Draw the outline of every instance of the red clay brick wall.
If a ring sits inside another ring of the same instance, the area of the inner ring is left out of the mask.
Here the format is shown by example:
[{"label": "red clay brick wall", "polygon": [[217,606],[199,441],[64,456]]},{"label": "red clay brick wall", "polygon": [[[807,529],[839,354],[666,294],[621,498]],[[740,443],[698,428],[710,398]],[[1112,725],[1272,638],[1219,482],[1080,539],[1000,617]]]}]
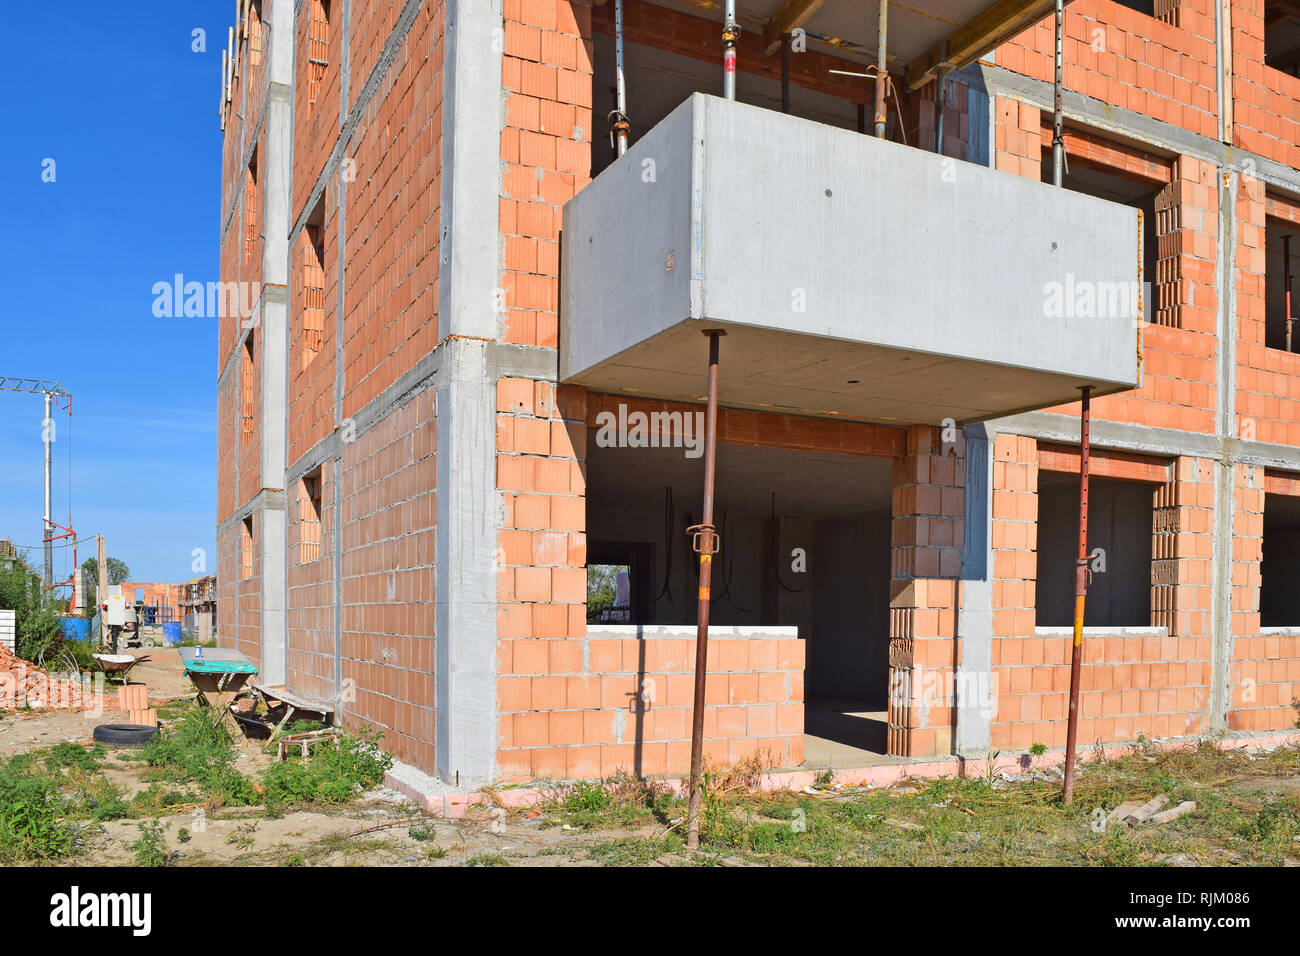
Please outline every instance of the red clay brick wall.
[{"label": "red clay brick wall", "polygon": [[[1199,733],[1208,729],[1211,639],[1209,635],[1210,559],[1212,552],[1213,462],[1183,457],[1175,463],[1173,477],[1165,485],[1154,485],[1152,627],[1088,629],[1084,638],[1078,739],[1085,744],[1098,740],[1132,740],[1140,734],[1163,737]],[[991,738],[994,747],[1023,749],[1037,743],[1058,747],[1064,745],[1072,638],[1068,628],[1036,629],[1038,451],[1035,439],[1001,434],[995,442],[993,538],[994,546],[994,687],[996,706]]]},{"label": "red clay brick wall", "polygon": [[995,133],[994,168],[1037,181],[1041,179],[1041,163],[1042,159],[1041,132],[1042,113],[1038,108],[1007,97],[994,97],[993,106],[996,118]]},{"label": "red clay brick wall", "polygon": [[304,482],[300,480],[293,482],[287,492],[287,537],[289,553],[287,580],[287,661],[288,683],[295,691],[318,698],[331,698],[334,694],[334,599],[333,572],[335,513],[334,461],[327,461],[320,471],[320,498],[322,504],[318,548],[303,549]]},{"label": "red clay brick wall", "polygon": [[[346,153],[356,163],[356,180],[347,185],[346,295],[343,331],[344,417],[351,417],[431,351],[438,342],[438,290],[440,174],[442,115],[443,21],[441,5],[429,3],[423,7],[398,48],[377,92],[359,118]],[[359,91],[366,74],[360,71],[375,57],[382,38],[390,32],[389,17],[376,14],[368,25],[362,12],[354,7],[351,21],[354,35],[353,88]],[[401,9],[395,4],[370,4],[391,9],[392,16]],[[379,29],[367,46],[362,39]]]},{"label": "red clay brick wall", "polygon": [[[223,283],[236,282],[240,279],[243,260],[244,231],[242,202],[238,202],[233,210],[229,224],[221,241],[219,260],[219,276]],[[218,331],[218,376],[223,372],[231,356],[241,329],[241,316],[235,314],[219,315],[217,319]]]},{"label": "red clay brick wall", "polygon": [[[541,653],[537,642],[516,642],[511,674],[499,680],[501,705],[500,770],[504,779],[600,777],[624,770],[646,774],[683,773],[689,771],[691,714],[693,706],[695,643],[692,627],[645,628],[649,635],[638,639],[636,626],[593,626],[584,638],[572,641],[574,659],[557,669],[555,656]],[[795,766],[802,762],[804,643],[782,628],[763,636],[760,629],[711,628],[704,732],[706,757],[726,765],[758,753],[774,767]]]},{"label": "red clay brick wall", "polygon": [[1234,469],[1235,487],[1235,534],[1233,560],[1233,658],[1230,670],[1232,697],[1228,718],[1228,729],[1250,731],[1288,729],[1296,726],[1300,700],[1300,628],[1273,628],[1263,631],[1260,626],[1259,606],[1265,488],[1265,475],[1262,469],[1239,465]]},{"label": "red clay brick wall", "polygon": [[[1213,461],[1182,456],[1174,463],[1174,478],[1156,490],[1153,514],[1152,582],[1151,603],[1153,625],[1165,627],[1172,636],[1205,639],[1211,634],[1212,572],[1214,506]],[[1209,661],[1209,645],[1197,645],[1197,660]]]},{"label": "red clay brick wall", "polygon": [[[263,336],[255,330],[252,341],[252,365],[248,364],[246,358],[247,344],[241,345],[234,358],[235,366],[232,376],[235,381],[235,431],[239,449],[236,496],[239,503],[244,503],[256,496],[262,487],[261,460],[261,414],[263,355]],[[252,429],[251,434],[244,434],[244,419],[251,409]],[[245,400],[251,394],[251,407]]]},{"label": "red clay brick wall", "polygon": [[[992,502],[993,590],[993,671],[991,687],[995,707],[991,740],[993,747],[1028,746],[1035,740],[1016,739],[1011,727],[1024,720],[1029,729],[1040,720],[1058,718],[1063,712],[1064,694],[1043,694],[1049,690],[1059,690],[1043,683],[1047,675],[1040,676],[1036,687],[1030,667],[1042,663],[1044,654],[1051,650],[1053,660],[1068,660],[1066,643],[1028,637],[1034,633],[1036,599],[1038,511],[1038,451],[1035,439],[1000,433],[994,441],[994,469]],[[1021,738],[1032,737],[1031,729],[1018,731]]]},{"label": "red clay brick wall", "polygon": [[233,647],[256,665],[260,665],[261,637],[261,580],[262,562],[260,546],[263,529],[263,516],[260,510],[252,512],[252,574],[243,579],[240,564],[242,541],[242,520],[233,523],[230,546],[233,550],[232,579],[235,583],[238,597],[233,601],[237,614],[233,623],[233,643],[223,632],[221,643],[222,647]]},{"label": "red clay brick wall", "polygon": [[[522,702],[515,677],[559,676],[583,674],[583,639],[586,632],[586,551],[585,516],[586,390],[524,379],[502,378],[497,385],[497,487],[503,494],[503,520],[498,543],[498,704],[500,713],[498,762],[503,775],[525,775],[535,755],[516,752],[535,737],[514,738],[516,705]],[[534,709],[531,696],[523,710],[549,709],[556,703],[539,697]],[[542,774],[563,775],[552,764]],[[533,717],[532,724],[547,722],[548,716]]]},{"label": "red clay brick wall", "polygon": [[344,447],[342,503],[342,664],[345,724],[354,728],[367,726],[385,733],[384,746],[398,758],[428,769],[434,765],[435,702],[434,689],[434,574],[437,477],[436,460],[436,427],[432,393],[421,393]]},{"label": "red clay brick wall", "polygon": [[[294,105],[292,204],[295,220],[303,212],[308,198],[321,175],[338,135],[340,104],[340,64],[342,56],[342,4],[336,1],[331,4],[331,17],[326,26],[320,0],[307,0],[295,16]],[[311,59],[320,61],[313,70]],[[328,38],[323,44],[318,40],[322,35]]]},{"label": "red clay brick wall", "polygon": [[506,0],[502,83],[506,93],[506,119],[500,143],[504,169],[498,226],[504,239],[504,271],[499,285],[504,292],[504,340],[517,344],[556,347],[558,338],[559,235],[562,205],[590,181],[593,120],[591,111],[592,75],[591,7],[566,0]]},{"label": "red clay brick wall", "polygon": [[268,78],[267,70],[270,44],[270,26],[264,22],[259,9],[261,3],[253,2],[247,5],[240,64],[247,90],[247,101],[249,108],[245,119],[250,129],[259,122],[266,97]]},{"label": "red clay brick wall", "polygon": [[217,590],[217,633],[219,646],[229,648],[236,648],[238,613],[236,597],[238,584],[239,522],[233,522],[224,529],[218,532],[216,562]]},{"label": "red clay brick wall", "polygon": [[1237,318],[1238,340],[1237,393],[1238,437],[1300,447],[1300,354],[1265,347],[1266,304],[1265,295],[1265,216],[1267,201],[1263,183],[1254,177],[1238,177],[1237,225],[1238,237],[1236,264]]},{"label": "red clay brick wall", "polygon": [[1234,0],[1231,6],[1233,69],[1233,144],[1293,167],[1300,166],[1300,79],[1265,65],[1264,22],[1264,0]]},{"label": "red clay brick wall", "polygon": [[[295,462],[332,431],[335,423],[334,394],[336,359],[336,338],[334,320],[337,310],[337,206],[333,205],[327,222],[321,225],[323,256],[323,281],[318,290],[308,286],[304,281],[314,259],[307,230],[303,230],[292,254],[289,310],[290,332],[288,461]],[[309,337],[320,344],[316,356],[308,360],[307,349]],[[307,330],[309,313],[322,330],[314,335]],[[336,293],[331,300],[327,295],[330,288]],[[322,304],[318,311],[313,308],[317,300]]]},{"label": "red clay brick wall", "polygon": [[232,515],[237,505],[236,496],[237,477],[234,465],[234,459],[238,438],[238,420],[239,410],[237,396],[241,395],[238,369],[219,383],[218,391],[217,476],[217,523],[222,522]]},{"label": "red clay brick wall", "polygon": [[956,617],[957,579],[961,571],[964,528],[965,457],[962,433],[955,428],[946,444],[941,428],[919,425],[908,428],[906,454],[894,461],[894,478],[891,570],[888,752],[909,757],[952,752],[954,686],[958,656]]},{"label": "red clay brick wall", "polygon": [[[1064,22],[1065,44],[1063,82],[1067,89],[1179,126],[1199,134],[1217,138],[1217,73],[1211,0],[1180,3],[1179,28],[1107,0],[1077,0],[1066,7]],[[1054,72],[1054,20],[1049,16],[995,51],[997,65],[1051,83]]]},{"label": "red clay brick wall", "polygon": [[[1214,432],[1217,321],[1216,261],[1218,241],[1218,192],[1214,165],[1184,155],[1174,161],[1172,182],[1162,190],[1156,201],[1158,246],[1157,275],[1143,277],[1155,291],[1156,301],[1143,303],[1154,321],[1143,323],[1142,387],[1135,391],[1098,398],[1092,406],[1097,418],[1206,433]],[[1077,415],[1080,407],[1070,404],[1053,410]]]}]

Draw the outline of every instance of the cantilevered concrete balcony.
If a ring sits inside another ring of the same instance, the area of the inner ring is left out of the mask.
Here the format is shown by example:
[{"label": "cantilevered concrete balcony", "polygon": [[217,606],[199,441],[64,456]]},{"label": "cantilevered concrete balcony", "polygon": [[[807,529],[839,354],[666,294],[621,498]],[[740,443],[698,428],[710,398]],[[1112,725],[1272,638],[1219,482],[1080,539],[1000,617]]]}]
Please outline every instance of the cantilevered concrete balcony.
[{"label": "cantilevered concrete balcony", "polygon": [[1132,208],[773,111],[696,93],[644,136],[565,206],[562,242],[561,379],[600,391],[688,401],[703,400],[707,362],[706,328],[722,328],[720,402],[731,406],[889,422],[971,421],[1075,400],[1085,384],[1098,396],[1134,387],[1139,382],[1141,215]]}]

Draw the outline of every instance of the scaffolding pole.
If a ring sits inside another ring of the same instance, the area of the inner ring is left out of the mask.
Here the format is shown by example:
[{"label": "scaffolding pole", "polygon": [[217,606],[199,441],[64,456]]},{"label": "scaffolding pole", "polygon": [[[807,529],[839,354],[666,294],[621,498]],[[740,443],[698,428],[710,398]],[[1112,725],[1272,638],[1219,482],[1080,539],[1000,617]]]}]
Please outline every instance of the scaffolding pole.
[{"label": "scaffolding pole", "polygon": [[1080,494],[1078,529],[1078,550],[1075,573],[1075,597],[1066,747],[1064,773],[1063,803],[1067,806],[1071,804],[1073,797],[1082,655],[1083,629],[1089,572],[1087,544],[1089,501],[1090,411],[1091,385],[1082,387],[1081,429]]},{"label": "scaffolding pole", "polygon": [[728,100],[735,100],[735,94],[737,55],[737,45],[740,31],[736,17],[736,7],[735,0],[727,0],[726,7],[724,30],[722,34],[724,58],[724,81],[723,85],[724,97]]},{"label": "scaffolding pole", "polygon": [[699,571],[696,650],[687,828],[687,847],[694,849],[699,845],[699,811],[703,756],[702,752],[707,670],[707,649],[711,599],[712,556],[718,552],[720,544],[713,522],[716,466],[716,428],[719,370],[719,338],[726,334],[724,330],[711,329],[703,331],[709,340],[709,354],[705,438],[705,464],[702,522],[687,529],[692,538],[694,551],[699,554]]},{"label": "scaffolding pole", "polygon": [[624,27],[624,0],[615,0],[616,68],[616,110],[611,114],[612,124],[611,130],[616,139],[617,155],[621,157],[627,151],[630,122],[627,115],[626,85],[625,76]]},{"label": "scaffolding pole", "polygon": [[887,28],[888,0],[879,0],[878,29],[878,48],[875,95],[875,137],[884,139],[887,119],[886,108],[886,88],[888,80],[887,57]]},{"label": "scaffolding pole", "polygon": [[1055,11],[1054,24],[1055,34],[1053,131],[1052,150],[1053,172],[1053,184],[1058,187],[1063,186],[1064,164],[1063,114],[1062,96],[1063,84],[1063,16],[1064,0],[1055,0]]}]

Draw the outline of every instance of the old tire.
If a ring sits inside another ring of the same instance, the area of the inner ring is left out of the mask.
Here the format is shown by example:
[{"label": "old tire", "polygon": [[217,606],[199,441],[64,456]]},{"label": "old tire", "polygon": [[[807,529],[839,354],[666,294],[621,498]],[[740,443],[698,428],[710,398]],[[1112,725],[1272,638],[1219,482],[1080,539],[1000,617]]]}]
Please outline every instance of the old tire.
[{"label": "old tire", "polygon": [[105,724],[94,727],[93,740],[99,743],[120,747],[142,747],[151,741],[157,734],[159,729],[155,726],[128,724]]}]

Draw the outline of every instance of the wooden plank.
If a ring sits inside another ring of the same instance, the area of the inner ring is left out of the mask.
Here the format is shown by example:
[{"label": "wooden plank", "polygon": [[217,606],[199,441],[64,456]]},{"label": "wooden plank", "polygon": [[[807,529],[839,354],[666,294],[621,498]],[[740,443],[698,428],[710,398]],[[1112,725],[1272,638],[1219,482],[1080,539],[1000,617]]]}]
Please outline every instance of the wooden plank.
[{"label": "wooden plank", "polygon": [[763,38],[765,53],[770,56],[779,50],[782,36],[800,27],[825,4],[825,0],[786,0],[783,6],[764,27]]},{"label": "wooden plank", "polygon": [[1055,8],[1054,0],[999,0],[967,23],[955,30],[943,43],[937,44],[909,64],[907,72],[907,87],[915,90],[935,78],[940,67],[952,70],[965,66],[1053,12]]},{"label": "wooden plank", "polygon": [[[721,77],[722,57],[719,23],[639,0],[624,0],[624,31],[626,42],[640,44],[713,64]],[[860,103],[871,103],[874,95],[874,82],[858,77],[845,76],[829,73],[833,69],[862,72],[862,63],[811,50],[791,58],[790,79],[792,85]],[[780,57],[765,54],[763,37],[743,29],[737,46],[738,72],[780,81]],[[612,4],[592,9],[593,30],[609,35],[614,33]]]}]

